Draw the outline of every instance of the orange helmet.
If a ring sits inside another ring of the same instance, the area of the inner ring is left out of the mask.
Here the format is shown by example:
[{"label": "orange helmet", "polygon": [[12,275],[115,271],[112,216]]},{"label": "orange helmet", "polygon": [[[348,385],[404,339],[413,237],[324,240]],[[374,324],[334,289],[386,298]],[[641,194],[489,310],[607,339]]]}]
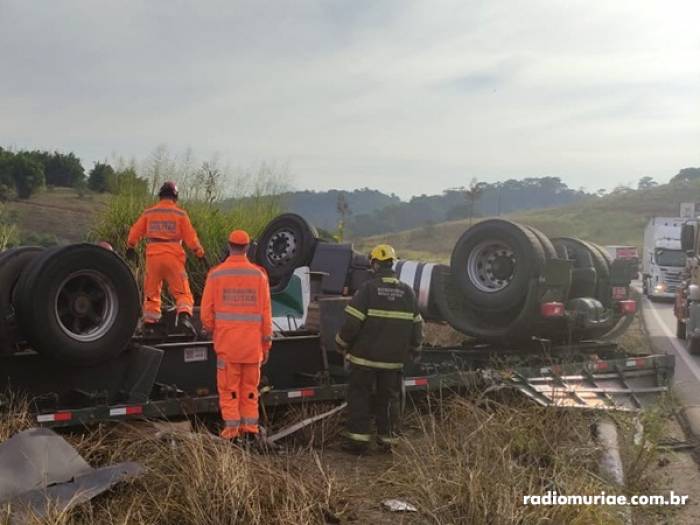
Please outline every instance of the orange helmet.
[{"label": "orange helmet", "polygon": [[230,244],[236,245],[240,245],[244,246],[250,244],[250,236],[246,231],[242,230],[235,230],[230,233],[228,240]]}]

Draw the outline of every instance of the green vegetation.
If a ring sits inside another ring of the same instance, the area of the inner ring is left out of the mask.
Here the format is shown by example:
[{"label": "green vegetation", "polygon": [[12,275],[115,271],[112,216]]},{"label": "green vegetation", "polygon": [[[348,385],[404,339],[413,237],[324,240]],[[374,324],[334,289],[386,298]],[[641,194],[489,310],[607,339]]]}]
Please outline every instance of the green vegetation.
[{"label": "green vegetation", "polygon": [[571,189],[556,176],[490,183],[479,182],[474,178],[465,186],[448,189],[441,194],[416,196],[404,203],[394,194],[389,195],[367,188],[351,191],[328,190],[323,192],[307,191],[286,192],[281,195],[284,209],[302,215],[319,228],[334,231],[341,222],[347,233],[357,237],[401,231],[420,227],[426,224],[467,218],[509,213],[520,210],[559,206],[580,200],[590,195],[581,190]]},{"label": "green vegetation", "polygon": [[[224,210],[215,199],[205,200],[198,199],[180,200],[179,205],[186,209],[195,228],[206,253],[206,266],[200,263],[189,252],[188,271],[193,292],[197,295],[201,294],[208,267],[218,264],[224,256],[228,235],[233,229],[240,228],[247,230],[252,236],[257,235],[270,220],[280,212],[279,198],[273,194],[254,193],[234,207]],[[122,186],[119,193],[110,198],[90,229],[89,239],[107,241],[120,253],[124,254],[129,229],[146,207],[156,204],[158,198],[143,190],[145,186],[140,180],[134,186]],[[264,187],[263,181],[259,181],[258,188]],[[197,191],[190,185],[190,192]],[[201,192],[206,194],[206,188]]]},{"label": "green vegetation", "polygon": [[14,198],[27,199],[47,185],[78,188],[84,185],[84,170],[79,160],[73,153],[65,154],[57,152],[51,153],[44,151],[23,151],[15,152],[0,148],[0,200],[6,201]]}]

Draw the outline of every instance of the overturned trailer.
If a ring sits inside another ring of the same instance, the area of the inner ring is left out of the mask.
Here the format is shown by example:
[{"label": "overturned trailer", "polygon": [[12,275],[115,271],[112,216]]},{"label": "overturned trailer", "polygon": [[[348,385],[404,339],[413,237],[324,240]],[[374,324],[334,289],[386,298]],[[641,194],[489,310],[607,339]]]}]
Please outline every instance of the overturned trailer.
[{"label": "overturned trailer", "polygon": [[[430,322],[446,323],[469,337],[461,347],[426,347],[420,363],[405,363],[405,391],[425,391],[496,383],[518,389],[539,403],[636,409],[665,389],[673,372],[672,356],[631,357],[603,338],[624,328],[634,313],[635,302],[629,297],[628,267],[610,262],[596,246],[576,239],[549,239],[534,229],[503,220],[482,221],[465,232],[455,246],[450,265],[400,260],[395,267],[399,278],[415,289],[422,315]],[[139,292],[128,266],[117,254],[95,245],[81,244],[47,250],[25,247],[0,253],[0,305],[4,314],[0,323],[2,389],[24,393],[31,398],[38,423],[55,426],[139,417],[173,417],[217,412],[215,357],[211,341],[197,341],[178,331],[171,311],[164,314],[169,336],[147,339],[134,335],[140,307]],[[268,271],[272,287],[275,334],[269,362],[264,366],[261,402],[268,405],[343,399],[348,375],[341,355],[334,351],[334,336],[343,319],[343,310],[353,292],[370,277],[368,257],[354,251],[352,245],[323,242],[301,217],[286,213],[271,222],[251,247],[250,257]],[[493,355],[508,356],[509,367],[493,367]]]}]

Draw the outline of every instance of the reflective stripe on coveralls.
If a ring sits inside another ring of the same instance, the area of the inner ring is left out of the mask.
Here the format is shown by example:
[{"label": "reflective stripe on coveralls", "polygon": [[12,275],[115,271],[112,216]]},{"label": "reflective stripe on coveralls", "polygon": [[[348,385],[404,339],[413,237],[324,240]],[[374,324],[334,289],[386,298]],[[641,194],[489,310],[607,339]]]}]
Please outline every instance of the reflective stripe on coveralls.
[{"label": "reflective stripe on coveralls", "polygon": [[[251,314],[224,312],[215,312],[215,320],[220,321],[233,321],[256,322],[262,322],[262,315],[258,314]],[[266,340],[271,340],[271,336],[270,338]]]},{"label": "reflective stripe on coveralls", "polygon": [[203,295],[200,314],[203,326],[213,334],[214,348],[223,367],[217,370],[217,383],[221,412],[224,420],[239,420],[241,425],[236,429],[224,429],[221,435],[225,438],[232,438],[243,433],[255,433],[259,432],[258,423],[259,385],[262,362],[267,355],[272,341],[272,328],[270,294],[269,286],[265,272],[248,261],[244,254],[235,254],[228,257],[226,261],[209,272]]},{"label": "reflective stripe on coveralls", "polygon": [[366,320],[366,315],[352,306],[349,305],[345,307],[345,312],[354,317],[362,321]]},{"label": "reflective stripe on coveralls", "polygon": [[355,356],[351,354],[346,354],[346,359],[351,363],[356,365],[363,366],[370,368],[373,368],[389,370],[398,370],[403,368],[403,363],[391,363],[374,361]]},{"label": "reflective stripe on coveralls", "polygon": [[146,269],[144,277],[144,322],[153,323],[160,320],[162,283],[166,280],[170,292],[175,298],[178,314],[185,313],[192,315],[194,302],[185,270],[185,253],[182,247],[183,242],[200,257],[205,254],[186,212],[178,208],[174,200],[162,199],[158,204],[145,210],[130,229],[127,242],[128,248],[134,248],[140,240],[145,238],[147,246],[146,251]]}]

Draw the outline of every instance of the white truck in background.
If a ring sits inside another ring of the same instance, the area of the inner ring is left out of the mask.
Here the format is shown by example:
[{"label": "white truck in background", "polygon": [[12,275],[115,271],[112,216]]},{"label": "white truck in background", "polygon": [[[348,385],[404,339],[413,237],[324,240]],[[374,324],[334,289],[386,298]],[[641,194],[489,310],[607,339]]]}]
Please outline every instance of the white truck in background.
[{"label": "white truck in background", "polygon": [[683,224],[688,220],[680,217],[652,217],[645,228],[642,261],[643,292],[652,300],[662,298],[673,299],[682,279],[681,275],[686,263],[686,255],[681,248],[681,231]]}]

